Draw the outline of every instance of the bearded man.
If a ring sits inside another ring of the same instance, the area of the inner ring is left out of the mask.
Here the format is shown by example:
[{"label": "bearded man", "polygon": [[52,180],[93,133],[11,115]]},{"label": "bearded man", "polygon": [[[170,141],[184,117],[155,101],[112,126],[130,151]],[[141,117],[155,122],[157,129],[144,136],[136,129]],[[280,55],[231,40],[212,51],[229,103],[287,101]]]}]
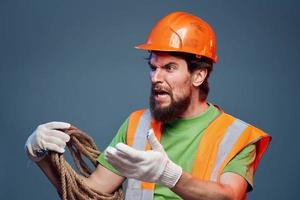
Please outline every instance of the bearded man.
[{"label": "bearded man", "polygon": [[[150,68],[151,91],[150,98],[150,109],[143,109],[133,112],[121,126],[118,132],[105,152],[98,157],[99,164],[90,177],[84,179],[88,186],[96,191],[111,193],[121,186],[125,179],[124,187],[126,199],[157,199],[206,199],[245,199],[247,192],[253,190],[253,177],[258,164],[270,141],[270,137],[261,130],[226,113],[219,107],[207,101],[209,91],[208,78],[217,60],[215,35],[209,24],[197,17],[185,12],[173,12],[163,18],[156,24],[145,43],[137,46],[137,48],[149,51],[148,64]],[[65,129],[70,127],[69,123],[59,122],[52,122],[39,126],[29,138],[26,145],[29,156],[40,166],[55,186],[59,188],[57,177],[52,173],[45,155],[40,155],[41,150],[50,150],[63,153],[69,136],[56,129]]]}]

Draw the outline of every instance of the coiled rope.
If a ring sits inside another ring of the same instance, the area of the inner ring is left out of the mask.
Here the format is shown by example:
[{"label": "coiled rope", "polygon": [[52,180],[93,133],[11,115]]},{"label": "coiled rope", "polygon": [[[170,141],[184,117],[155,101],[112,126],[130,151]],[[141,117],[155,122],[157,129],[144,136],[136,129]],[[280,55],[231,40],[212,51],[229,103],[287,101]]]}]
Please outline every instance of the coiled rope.
[{"label": "coiled rope", "polygon": [[[57,171],[60,176],[61,186],[61,198],[64,200],[86,200],[90,199],[97,200],[123,200],[124,196],[122,191],[120,187],[114,194],[108,194],[100,193],[88,187],[83,180],[65,159],[63,154],[59,154],[54,152],[50,152],[51,160],[54,167]],[[82,176],[87,177],[93,172],[88,165],[84,160],[84,156],[89,159],[96,168],[97,164],[96,158],[101,154],[97,147],[92,138],[87,134],[74,126],[72,126],[68,129],[63,131],[70,135],[70,140],[67,145],[77,169]]]}]

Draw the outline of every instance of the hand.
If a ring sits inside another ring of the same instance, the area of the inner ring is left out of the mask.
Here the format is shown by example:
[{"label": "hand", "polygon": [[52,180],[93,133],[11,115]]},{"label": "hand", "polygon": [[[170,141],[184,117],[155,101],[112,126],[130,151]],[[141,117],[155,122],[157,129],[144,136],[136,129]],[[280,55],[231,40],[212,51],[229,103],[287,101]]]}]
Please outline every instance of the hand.
[{"label": "hand", "polygon": [[70,128],[71,125],[69,123],[61,122],[50,122],[45,124],[39,125],[36,129],[28,138],[25,145],[25,149],[30,159],[37,161],[41,160],[44,156],[46,151],[50,150],[53,151],[60,153],[64,153],[66,144],[70,139],[69,135],[61,131],[55,129],[66,129]]},{"label": "hand", "polygon": [[106,160],[113,166],[122,173],[125,177],[137,179],[143,181],[157,183],[166,186],[170,188],[174,187],[180,177],[182,173],[182,168],[171,161],[168,157],[162,146],[157,139],[154,134],[152,129],[150,129],[147,136],[149,142],[153,150],[143,151],[137,150],[122,143],[118,143],[115,148],[109,146],[105,152]]}]

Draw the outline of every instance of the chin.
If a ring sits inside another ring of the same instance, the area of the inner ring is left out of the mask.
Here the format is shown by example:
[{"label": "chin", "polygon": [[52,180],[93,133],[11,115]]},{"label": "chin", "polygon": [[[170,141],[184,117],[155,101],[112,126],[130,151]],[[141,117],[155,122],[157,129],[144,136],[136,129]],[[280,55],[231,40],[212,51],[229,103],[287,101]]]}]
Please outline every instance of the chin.
[{"label": "chin", "polygon": [[164,109],[169,108],[170,104],[171,103],[156,103],[156,107],[155,105],[156,109]]}]

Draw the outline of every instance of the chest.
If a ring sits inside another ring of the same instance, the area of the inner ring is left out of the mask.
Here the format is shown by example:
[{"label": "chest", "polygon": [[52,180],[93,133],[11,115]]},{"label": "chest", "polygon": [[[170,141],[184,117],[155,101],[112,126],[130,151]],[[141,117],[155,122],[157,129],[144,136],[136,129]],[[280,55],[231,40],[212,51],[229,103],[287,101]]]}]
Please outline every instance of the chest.
[{"label": "chest", "polygon": [[190,172],[192,171],[192,169],[196,153],[197,153],[198,147],[202,137],[205,130],[205,127],[200,127],[190,128],[182,130],[175,129],[168,126],[164,128],[160,141],[169,157],[172,161],[181,166],[185,171]]}]

